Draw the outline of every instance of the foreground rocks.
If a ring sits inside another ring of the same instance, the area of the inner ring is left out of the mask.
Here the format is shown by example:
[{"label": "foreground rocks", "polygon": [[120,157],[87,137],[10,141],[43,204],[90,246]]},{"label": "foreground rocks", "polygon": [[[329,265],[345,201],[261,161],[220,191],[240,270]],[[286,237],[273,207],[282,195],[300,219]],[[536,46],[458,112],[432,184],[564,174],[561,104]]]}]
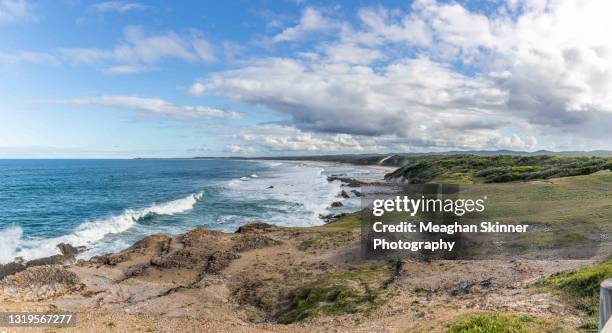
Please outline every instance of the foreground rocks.
[{"label": "foreground rocks", "polygon": [[6,277],[0,281],[0,290],[3,296],[28,301],[37,301],[44,300],[64,295],[79,290],[83,287],[79,278],[76,274],[60,266],[47,265],[28,268],[22,271]]},{"label": "foreground rocks", "polygon": [[57,245],[57,247],[61,254],[29,261],[18,260],[4,265],[0,264],[0,280],[6,276],[11,275],[24,270],[29,267],[32,267],[46,265],[58,265],[68,263],[75,260],[76,256],[85,249],[81,248],[77,248],[69,244],[61,243]]},{"label": "foreground rocks", "polygon": [[[199,228],[177,236],[155,235],[148,236],[121,252],[100,256],[68,266],[48,265],[29,267],[5,277],[0,282],[0,312],[18,309],[62,310],[78,312],[78,325],[65,331],[121,331],[292,332],[317,331],[385,331],[391,326],[400,331],[443,331],[449,320],[469,309],[488,311],[511,311],[566,322],[575,327],[580,325],[580,318],[551,295],[541,294],[533,284],[539,277],[586,264],[582,262],[433,261],[429,263],[416,260],[391,263],[386,261],[362,260],[359,246],[360,229],[355,216],[335,216],[340,222],[312,228],[284,228],[260,222],[244,225],[234,233],[226,233]],[[64,248],[64,253],[71,253],[71,248]]]}]

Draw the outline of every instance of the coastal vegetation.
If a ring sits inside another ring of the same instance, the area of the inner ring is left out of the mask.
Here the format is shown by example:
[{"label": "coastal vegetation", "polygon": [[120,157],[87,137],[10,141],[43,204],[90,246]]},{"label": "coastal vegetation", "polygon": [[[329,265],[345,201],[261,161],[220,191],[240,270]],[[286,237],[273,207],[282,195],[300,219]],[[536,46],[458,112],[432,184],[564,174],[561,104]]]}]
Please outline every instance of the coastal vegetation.
[{"label": "coastal vegetation", "polygon": [[612,158],[592,157],[564,157],[547,155],[525,156],[502,155],[496,156],[454,155],[427,155],[429,156],[407,157],[402,158],[402,166],[384,177],[389,180],[400,179],[409,183],[454,183],[458,184],[473,183],[502,183],[516,181],[521,181],[556,178],[591,174],[603,170],[612,170]]},{"label": "coastal vegetation", "polygon": [[506,314],[495,312],[487,312],[485,313],[471,314],[465,316],[449,327],[446,333],[508,333],[551,332],[571,332],[572,330],[557,323],[547,320],[528,315],[520,314]]},{"label": "coastal vegetation", "polygon": [[287,324],[322,315],[329,315],[362,312],[366,312],[384,304],[387,294],[386,287],[393,280],[394,266],[390,265],[354,268],[340,273],[323,275],[313,282],[298,288],[290,294],[288,303],[277,316],[280,323]]},{"label": "coastal vegetation", "polygon": [[[153,331],[172,323],[187,330],[209,331],[215,327],[225,330],[278,331],[312,330],[373,331],[392,326],[404,331],[464,333],[507,332],[574,332],[595,327],[598,285],[604,279],[612,276],[612,261],[584,267],[588,263],[569,260],[494,260],[476,261],[466,260],[428,261],[417,258],[362,260],[359,250],[363,212],[336,215],[323,225],[308,227],[278,227],[261,221],[242,226],[233,234],[199,228],[177,236],[151,235],[122,252],[97,257],[63,268],[61,276],[75,277],[52,294],[39,293],[44,300],[77,300],[79,314],[90,321],[78,323],[78,328],[91,327],[124,331]],[[536,227],[561,227],[555,236],[537,235],[513,239],[507,245],[522,251],[546,252],[568,244],[581,244],[591,236],[609,228],[612,172],[602,170],[585,175],[534,181],[481,184],[461,187],[462,195],[477,197],[489,196],[486,213],[502,221],[520,221]],[[442,173],[433,175],[432,182],[445,179],[484,183],[477,170],[489,168],[492,157],[485,157],[482,165],[475,162],[479,157],[453,157],[428,161]],[[23,284],[17,279],[5,279],[6,285],[0,285],[0,303],[5,311],[15,304],[36,304],[21,296],[50,289],[45,285]],[[533,167],[525,166],[513,169],[517,172],[537,172]],[[35,267],[26,267],[22,277],[38,271]],[[444,160],[450,165],[448,173],[437,164]],[[128,312],[136,303],[143,315]],[[14,289],[22,292],[8,295],[7,290]],[[553,165],[549,158],[541,165]],[[100,308],[109,312],[100,316]],[[100,279],[104,274],[113,278]],[[13,297],[1,299],[3,294]],[[343,183],[348,189],[350,181]]]},{"label": "coastal vegetation", "polygon": [[571,305],[577,310],[587,315],[589,319],[583,328],[587,329],[592,328],[597,329],[597,324],[596,319],[598,318],[599,302],[599,286],[605,280],[612,277],[612,260],[601,263],[566,272],[557,273],[549,277],[542,279],[538,284],[549,288],[558,293],[564,301]]}]

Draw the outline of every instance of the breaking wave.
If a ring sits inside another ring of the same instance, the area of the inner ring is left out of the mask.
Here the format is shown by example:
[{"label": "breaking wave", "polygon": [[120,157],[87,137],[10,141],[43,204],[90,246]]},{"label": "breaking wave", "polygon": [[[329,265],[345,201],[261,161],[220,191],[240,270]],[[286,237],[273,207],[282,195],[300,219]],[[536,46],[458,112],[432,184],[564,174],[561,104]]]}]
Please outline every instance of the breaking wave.
[{"label": "breaking wave", "polygon": [[70,234],[54,238],[23,239],[23,230],[18,226],[12,226],[0,231],[0,264],[10,262],[20,257],[25,260],[29,260],[59,254],[57,247],[59,243],[68,243],[74,246],[87,246],[109,234],[120,233],[129,229],[141,221],[156,215],[171,215],[183,213],[192,210],[196,203],[202,200],[204,193],[199,192],[180,199],[150,206],[139,210],[127,209],[121,214],[82,223]]}]

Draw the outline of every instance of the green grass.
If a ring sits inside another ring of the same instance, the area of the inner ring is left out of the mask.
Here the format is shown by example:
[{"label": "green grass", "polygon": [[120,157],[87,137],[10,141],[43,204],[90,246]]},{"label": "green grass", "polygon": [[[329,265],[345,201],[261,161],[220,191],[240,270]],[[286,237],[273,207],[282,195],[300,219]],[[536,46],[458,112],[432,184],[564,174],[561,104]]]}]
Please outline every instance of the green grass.
[{"label": "green grass", "polygon": [[297,322],[312,317],[369,311],[378,307],[386,302],[386,293],[385,289],[393,276],[393,266],[389,264],[384,266],[360,268],[340,273],[324,275],[314,282],[298,288],[292,292],[285,307],[276,315],[278,322],[285,324]]},{"label": "green grass", "polygon": [[540,281],[540,285],[548,286],[558,291],[562,294],[564,300],[572,305],[577,309],[591,317],[598,317],[599,291],[599,287],[602,281],[612,277],[612,261],[608,261],[603,263],[582,268],[573,271],[557,273]]},{"label": "green grass", "polygon": [[527,251],[531,252],[550,249],[563,248],[570,244],[573,245],[592,244],[592,241],[588,239],[585,235],[577,233],[554,233],[556,234],[532,235],[524,235],[512,241],[508,242],[507,246],[512,249],[515,249],[521,252],[525,252]]},{"label": "green grass", "polygon": [[590,174],[604,170],[612,170],[612,158],[590,157],[564,157],[544,155],[528,156],[514,156],[510,155],[488,156],[464,155],[427,155],[429,156],[405,157],[403,161],[403,166],[386,176],[387,179],[403,179],[411,183],[454,183],[459,184],[482,183],[502,183],[506,182],[556,178]]},{"label": "green grass", "polygon": [[362,215],[362,211],[357,212],[348,214],[346,216],[342,217],[335,221],[326,224],[319,228],[324,229],[334,229],[334,230],[338,229],[349,230],[356,229],[361,227]]},{"label": "green grass", "polygon": [[521,314],[507,314],[492,312],[487,313],[475,314],[465,316],[448,328],[447,333],[516,333],[547,332],[565,332],[570,330],[557,323],[554,323],[543,319]]}]

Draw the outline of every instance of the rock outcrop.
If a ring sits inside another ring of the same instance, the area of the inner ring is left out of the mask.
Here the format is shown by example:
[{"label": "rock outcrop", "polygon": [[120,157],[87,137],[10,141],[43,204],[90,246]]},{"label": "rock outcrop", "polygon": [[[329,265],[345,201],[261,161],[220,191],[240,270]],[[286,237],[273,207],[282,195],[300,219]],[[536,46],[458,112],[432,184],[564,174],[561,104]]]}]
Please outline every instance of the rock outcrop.
[{"label": "rock outcrop", "polygon": [[55,265],[46,265],[42,266],[30,267],[22,271],[6,277],[0,281],[0,289],[3,296],[26,301],[33,301],[44,300],[56,297],[82,289],[82,284],[79,278],[76,274],[61,266]]}]

